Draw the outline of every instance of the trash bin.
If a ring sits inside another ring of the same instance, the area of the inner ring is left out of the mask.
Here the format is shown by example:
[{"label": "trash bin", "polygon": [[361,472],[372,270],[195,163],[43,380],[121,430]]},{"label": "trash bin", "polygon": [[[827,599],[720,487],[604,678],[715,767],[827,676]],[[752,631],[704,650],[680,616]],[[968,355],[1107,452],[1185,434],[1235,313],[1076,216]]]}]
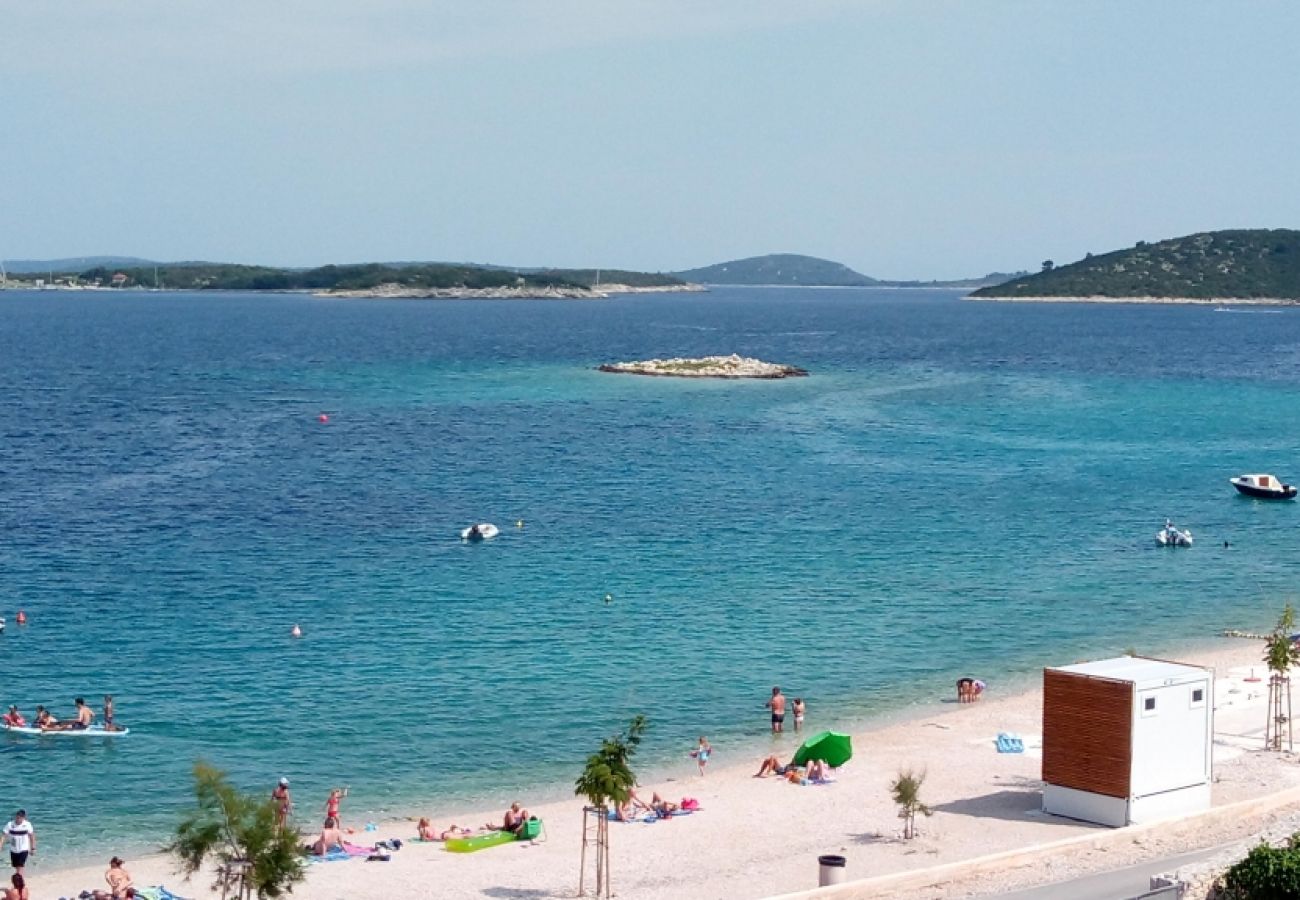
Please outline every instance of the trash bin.
[{"label": "trash bin", "polygon": [[838,855],[822,855],[818,857],[819,867],[819,886],[824,886],[842,883],[847,879],[845,870],[846,860],[844,856]]}]

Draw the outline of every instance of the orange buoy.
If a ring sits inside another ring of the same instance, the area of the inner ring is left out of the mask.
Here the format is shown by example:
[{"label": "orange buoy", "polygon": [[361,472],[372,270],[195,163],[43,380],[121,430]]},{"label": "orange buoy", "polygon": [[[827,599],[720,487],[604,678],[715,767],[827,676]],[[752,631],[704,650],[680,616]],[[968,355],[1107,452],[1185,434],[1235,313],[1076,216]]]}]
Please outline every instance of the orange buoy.
[{"label": "orange buoy", "polygon": [[25,624],[27,620],[26,614],[23,610],[19,610],[16,617],[17,624]]}]

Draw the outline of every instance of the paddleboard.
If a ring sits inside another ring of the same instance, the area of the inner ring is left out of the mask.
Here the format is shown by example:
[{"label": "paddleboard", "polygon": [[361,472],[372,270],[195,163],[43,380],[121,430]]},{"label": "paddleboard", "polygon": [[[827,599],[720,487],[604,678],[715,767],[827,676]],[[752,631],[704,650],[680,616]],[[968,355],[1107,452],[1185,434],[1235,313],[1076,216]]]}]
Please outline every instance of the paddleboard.
[{"label": "paddleboard", "polygon": [[11,733],[37,736],[96,737],[110,737],[123,736],[129,734],[129,728],[125,728],[109,731],[97,726],[86,729],[52,730],[43,730],[29,726],[16,726],[0,723],[5,731]]}]

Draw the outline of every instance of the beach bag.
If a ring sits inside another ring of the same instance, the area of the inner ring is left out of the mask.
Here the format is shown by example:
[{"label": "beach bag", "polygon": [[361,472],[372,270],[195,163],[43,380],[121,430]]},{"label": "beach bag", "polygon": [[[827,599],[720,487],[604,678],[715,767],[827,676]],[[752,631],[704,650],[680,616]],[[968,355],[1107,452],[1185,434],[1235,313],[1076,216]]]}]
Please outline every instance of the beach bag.
[{"label": "beach bag", "polygon": [[695,798],[687,797],[682,799],[681,808],[684,811],[694,811],[700,808],[699,801]]},{"label": "beach bag", "polygon": [[541,821],[538,818],[534,817],[528,820],[524,825],[520,833],[520,840],[526,840],[530,841],[535,840],[540,836],[542,827]]}]

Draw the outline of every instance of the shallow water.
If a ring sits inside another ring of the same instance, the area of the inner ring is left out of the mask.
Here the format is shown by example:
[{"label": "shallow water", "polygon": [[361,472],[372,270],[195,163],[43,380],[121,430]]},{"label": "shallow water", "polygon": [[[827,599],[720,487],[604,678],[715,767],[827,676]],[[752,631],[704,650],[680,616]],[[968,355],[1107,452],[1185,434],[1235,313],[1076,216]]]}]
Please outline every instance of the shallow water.
[{"label": "shallow water", "polygon": [[[885,712],[947,694],[957,673],[1025,678],[1037,666],[1267,624],[1295,588],[1297,506],[1236,498],[1226,478],[1247,470],[1299,478],[1300,310],[1265,316],[1215,316],[1210,307],[981,304],[927,291],[721,289],[705,295],[642,295],[605,302],[333,301],[300,296],[0,293],[0,605],[10,624],[0,643],[10,668],[0,700],[70,712],[72,697],[112,694],[132,735],[118,741],[0,736],[10,802],[27,806],[49,851],[134,847],[161,839],[188,798],[188,767],[201,755],[258,791],[289,775],[309,826],[331,783],[351,784],[345,815],[375,817],[425,797],[444,806],[570,782],[599,738],[642,710],[651,717],[646,764],[682,756],[701,732],[726,753],[762,735],[771,684],[808,699],[810,726]],[[597,374],[602,360],[735,352],[808,367],[812,378],[771,382],[696,382]],[[1152,537],[1167,515],[1197,534],[1191,551],[1158,551]],[[483,519],[503,527],[495,542],[466,547],[456,531]]]}]

